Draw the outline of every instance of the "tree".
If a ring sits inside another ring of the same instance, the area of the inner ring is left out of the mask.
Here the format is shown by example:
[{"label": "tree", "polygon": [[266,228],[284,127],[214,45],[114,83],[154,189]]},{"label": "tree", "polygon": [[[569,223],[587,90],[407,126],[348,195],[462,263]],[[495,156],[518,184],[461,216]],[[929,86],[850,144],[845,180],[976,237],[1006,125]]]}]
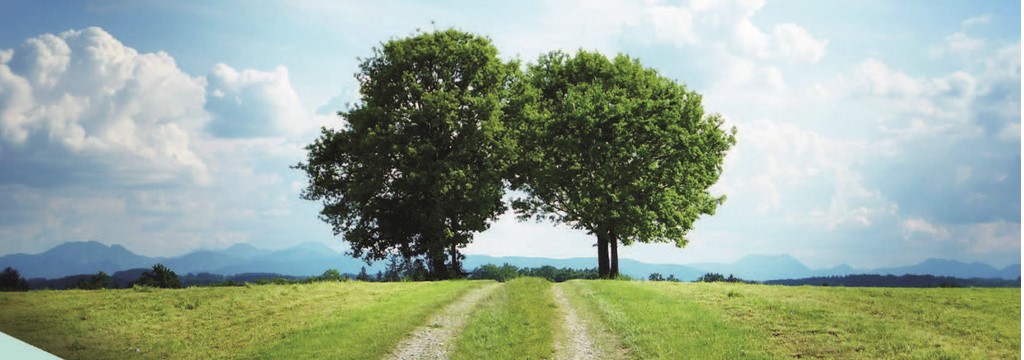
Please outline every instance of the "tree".
[{"label": "tree", "polygon": [[723,130],[723,118],[717,114],[705,115],[699,94],[624,55],[619,55],[612,60],[598,53],[580,51],[574,57],[558,51],[541,56],[536,64],[530,65],[523,82],[514,87],[508,110],[510,117],[508,126],[516,139],[513,150],[516,161],[509,171],[511,187],[524,193],[525,197],[514,200],[513,205],[521,220],[532,218],[553,220],[596,235],[599,273],[602,278],[618,276],[617,244],[629,245],[635,242],[671,242],[682,248],[688,243],[685,236],[699,216],[713,213],[726,197],[711,195],[707,189],[719,179],[726,151],[735,143],[735,129]]},{"label": "tree", "polygon": [[27,291],[29,288],[28,282],[23,278],[17,270],[7,266],[0,274],[0,291]]},{"label": "tree", "polygon": [[365,258],[367,262],[384,259],[393,252],[408,258],[425,255],[431,278],[440,279],[461,275],[461,249],[472,241],[474,232],[484,231],[506,209],[502,201],[504,172],[502,103],[510,80],[518,66],[499,61],[496,49],[487,38],[451,29],[391,40],[374,49],[373,56],[363,61],[356,77],[360,84],[361,103],[338,113],[346,122],[340,130],[323,129],[320,137],[307,147],[307,160],[294,166],[308,174],[309,182],[301,194],[304,199],[323,202],[320,217],[350,244],[352,255]]},{"label": "tree", "polygon": [[134,284],[162,288],[180,288],[181,286],[178,276],[171,270],[165,266],[158,263],[153,266],[151,270],[144,271]]},{"label": "tree", "polygon": [[651,281],[665,281],[665,279],[662,274],[658,273],[652,273],[651,275],[650,273],[648,280]]},{"label": "tree", "polygon": [[344,278],[338,270],[334,269],[327,269],[320,277],[321,279],[327,281],[342,281]]},{"label": "tree", "polygon": [[388,257],[388,263],[385,268],[384,279],[383,281],[388,282],[397,282],[401,280],[401,273],[402,269],[401,262],[401,258],[398,254],[393,254]]},{"label": "tree", "polygon": [[74,288],[86,290],[95,290],[109,288],[111,287],[113,283],[111,277],[103,271],[101,271],[87,278],[82,279],[76,284],[72,287]]},{"label": "tree", "polygon": [[371,281],[370,277],[367,272],[365,267],[361,267],[361,268],[360,272],[356,275],[356,280],[363,281]]},{"label": "tree", "polygon": [[718,273],[707,273],[696,280],[699,282],[722,282],[726,281],[726,278],[722,275]]}]

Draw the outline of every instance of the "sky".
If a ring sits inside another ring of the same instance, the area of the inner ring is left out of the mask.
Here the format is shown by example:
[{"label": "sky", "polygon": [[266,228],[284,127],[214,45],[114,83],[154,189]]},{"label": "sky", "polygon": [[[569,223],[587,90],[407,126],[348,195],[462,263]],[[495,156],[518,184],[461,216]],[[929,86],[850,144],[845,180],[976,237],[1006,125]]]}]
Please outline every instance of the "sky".
[{"label": "sky", "polygon": [[[317,137],[320,127],[339,128],[345,121],[333,114],[360,100],[354,74],[376,44],[422,31],[452,27],[490,37],[503,58],[534,62],[544,51],[582,49],[625,54],[704,95],[705,111],[721,113],[738,131],[738,143],[727,155],[723,174],[711,192],[729,197],[714,216],[702,216],[689,235],[690,245],[642,244],[620,249],[620,256],[653,263],[731,262],[751,254],[788,254],[815,269],[843,264],[864,268],[913,264],[933,257],[1003,266],[1021,261],[1020,1],[679,1],[533,0],[497,3],[469,1],[188,1],[7,1],[0,9],[0,253],[39,253],[67,241],[94,240],[151,256],[176,256],[198,249],[221,249],[240,242],[274,250],[313,240],[343,251],[348,246],[318,219],[319,204],[299,199],[306,178],[290,166],[305,158],[303,147]],[[510,212],[477,236],[465,253],[501,256],[592,257],[594,238],[581,231],[550,223],[518,222]]]}]

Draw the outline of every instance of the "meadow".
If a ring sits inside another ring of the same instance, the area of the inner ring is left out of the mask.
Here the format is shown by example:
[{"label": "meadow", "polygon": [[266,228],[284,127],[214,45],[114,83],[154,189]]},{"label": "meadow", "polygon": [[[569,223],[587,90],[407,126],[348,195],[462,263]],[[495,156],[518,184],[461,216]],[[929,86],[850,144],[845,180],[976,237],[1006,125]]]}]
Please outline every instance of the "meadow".
[{"label": "meadow", "polygon": [[[552,295],[556,290],[564,294],[574,311],[586,320],[600,358],[689,359],[770,359],[799,358],[878,359],[1020,359],[1020,289],[937,288],[919,289],[884,288],[794,287],[741,284],[577,280],[555,284],[536,278],[520,278],[502,284],[468,309],[468,321],[450,340],[451,359],[500,358],[538,359],[555,357],[557,345],[572,336],[561,326],[565,311]],[[430,317],[458,299],[493,282],[473,281],[370,283],[352,281],[286,285],[264,285],[178,289],[34,291],[23,293],[0,293],[0,330],[64,358],[385,358],[409,334],[430,324]]]},{"label": "meadow", "polygon": [[369,283],[351,281],[285,285],[260,285],[240,287],[201,287],[182,289],[33,291],[25,293],[0,293],[0,331],[66,359],[145,358],[381,358],[405,335],[423,323],[438,308],[455,300],[466,292],[490,282],[476,281]]},{"label": "meadow", "polygon": [[911,359],[1020,359],[1021,333],[1020,289],[942,288],[885,288],[795,287],[722,283],[681,283],[602,281],[572,281],[566,284],[586,305],[598,312],[604,324],[620,336],[633,357],[670,359],[683,358],[719,359],[754,358]]}]

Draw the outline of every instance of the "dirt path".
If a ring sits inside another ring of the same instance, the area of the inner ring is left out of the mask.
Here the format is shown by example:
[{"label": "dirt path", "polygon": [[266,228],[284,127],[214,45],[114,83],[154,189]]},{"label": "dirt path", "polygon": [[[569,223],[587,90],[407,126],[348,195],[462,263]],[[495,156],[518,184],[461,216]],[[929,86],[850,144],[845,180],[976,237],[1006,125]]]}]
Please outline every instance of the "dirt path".
[{"label": "dirt path", "polygon": [[428,321],[426,325],[416,329],[409,335],[405,337],[385,359],[394,360],[403,359],[448,359],[448,354],[454,338],[465,324],[474,305],[502,284],[494,283],[472,291],[444,309]]},{"label": "dirt path", "polygon": [[563,323],[563,329],[565,338],[556,345],[556,359],[565,360],[598,359],[598,351],[590,337],[587,324],[584,319],[579,316],[564,293],[561,284],[555,284],[552,289],[557,305],[562,309],[565,315]]}]

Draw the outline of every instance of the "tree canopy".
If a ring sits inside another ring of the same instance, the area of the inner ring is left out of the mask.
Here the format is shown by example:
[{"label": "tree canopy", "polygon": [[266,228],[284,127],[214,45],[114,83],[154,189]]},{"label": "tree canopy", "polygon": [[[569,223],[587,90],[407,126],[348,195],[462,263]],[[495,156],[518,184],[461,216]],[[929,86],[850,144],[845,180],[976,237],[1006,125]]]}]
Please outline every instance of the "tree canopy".
[{"label": "tree canopy", "polygon": [[28,282],[23,278],[17,270],[7,266],[0,274],[0,291],[27,291],[29,288]]},{"label": "tree canopy", "polygon": [[308,159],[294,167],[307,173],[309,182],[302,194],[303,198],[322,202],[321,218],[350,244],[352,255],[370,260],[381,260],[395,252],[406,258],[425,256],[432,279],[461,275],[459,250],[472,241],[474,232],[486,230],[492,221],[505,211],[503,178],[506,159],[503,149],[502,107],[508,85],[518,66],[499,61],[497,49],[484,37],[451,29],[390,40],[375,48],[371,57],[363,61],[356,76],[360,84],[361,103],[338,113],[346,122],[341,130],[323,129],[320,137],[307,147]]},{"label": "tree canopy", "polygon": [[144,271],[136,281],[135,284],[139,285],[163,288],[180,288],[181,286],[180,280],[176,273],[164,265],[158,263],[153,266],[151,270]]},{"label": "tree canopy", "polygon": [[686,235],[700,215],[713,214],[726,197],[712,195],[708,190],[720,177],[725,153],[735,142],[735,129],[724,130],[722,116],[704,113],[699,94],[624,55],[610,59],[599,53],[580,51],[574,57],[558,51],[541,56],[537,63],[529,66],[524,82],[516,86],[509,121],[516,140],[515,163],[509,174],[512,188],[526,194],[512,203],[521,218],[550,219],[596,235],[598,246],[598,269],[601,277],[617,276],[617,245],[638,242],[671,242],[682,248],[687,242]]}]

